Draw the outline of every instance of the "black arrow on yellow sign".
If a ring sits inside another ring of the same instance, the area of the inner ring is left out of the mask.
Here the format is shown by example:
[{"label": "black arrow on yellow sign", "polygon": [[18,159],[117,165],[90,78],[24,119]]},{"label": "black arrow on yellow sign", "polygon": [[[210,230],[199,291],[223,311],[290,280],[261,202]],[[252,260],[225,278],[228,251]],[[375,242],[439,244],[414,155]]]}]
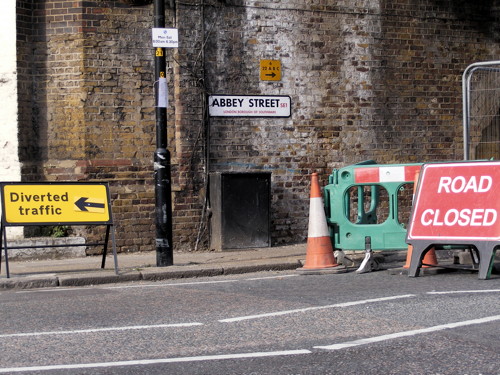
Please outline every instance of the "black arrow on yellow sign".
[{"label": "black arrow on yellow sign", "polygon": [[75,201],[75,205],[82,211],[89,211],[88,208],[102,209],[106,208],[104,203],[90,202],[86,201],[90,198],[86,197],[82,197]]}]

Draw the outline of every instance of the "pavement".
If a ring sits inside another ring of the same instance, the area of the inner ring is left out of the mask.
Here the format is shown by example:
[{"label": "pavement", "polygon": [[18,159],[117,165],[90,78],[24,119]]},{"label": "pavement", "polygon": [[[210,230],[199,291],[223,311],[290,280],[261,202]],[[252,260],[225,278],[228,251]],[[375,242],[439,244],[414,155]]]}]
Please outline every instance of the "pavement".
[{"label": "pavement", "polygon": [[[117,258],[118,273],[115,273],[114,257],[110,254],[106,258],[105,267],[101,268],[102,256],[71,257],[63,259],[9,259],[10,278],[6,276],[5,256],[2,256],[0,275],[0,289],[26,289],[52,287],[86,286],[113,283],[144,281],[150,282],[168,279],[193,278],[276,270],[300,270],[304,263],[308,246],[304,243],[292,245],[218,252],[173,252],[174,265],[162,267],[156,267],[156,252],[118,253]],[[399,272],[406,261],[406,251],[387,251],[375,253],[379,268]],[[354,261],[350,266],[346,263],[335,270],[320,270],[325,273],[355,271],[364,257],[364,251],[349,254],[349,259]],[[438,259],[440,265],[442,261],[453,263],[453,259]]]},{"label": "pavement", "polygon": [[163,267],[156,267],[156,252],[120,253],[117,256],[118,275],[115,272],[113,255],[106,256],[105,269],[101,268],[102,256],[75,257],[63,259],[45,259],[9,260],[10,278],[6,274],[5,257],[2,256],[0,275],[0,289],[23,289],[64,286],[79,286],[138,281],[142,280],[153,281],[168,279],[202,277],[243,273],[272,270],[291,270],[301,267],[306,254],[306,244],[218,252],[173,252],[174,265]]}]

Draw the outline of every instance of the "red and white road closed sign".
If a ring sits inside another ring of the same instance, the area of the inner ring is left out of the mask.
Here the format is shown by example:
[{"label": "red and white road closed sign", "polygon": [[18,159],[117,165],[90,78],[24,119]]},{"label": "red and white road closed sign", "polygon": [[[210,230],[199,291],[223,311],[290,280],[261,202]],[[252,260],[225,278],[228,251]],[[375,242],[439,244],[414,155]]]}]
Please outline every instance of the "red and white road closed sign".
[{"label": "red and white road closed sign", "polygon": [[424,165],[415,199],[413,210],[407,237],[408,241],[415,240],[436,240],[449,242],[455,240],[462,241],[469,240],[496,241],[500,240],[500,162],[462,162],[458,163],[432,164]]}]

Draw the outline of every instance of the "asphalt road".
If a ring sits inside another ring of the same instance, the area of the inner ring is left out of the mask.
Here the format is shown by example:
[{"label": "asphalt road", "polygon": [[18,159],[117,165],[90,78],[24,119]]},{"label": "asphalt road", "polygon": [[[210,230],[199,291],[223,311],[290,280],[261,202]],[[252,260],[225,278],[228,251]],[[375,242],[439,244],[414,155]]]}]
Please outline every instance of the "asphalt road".
[{"label": "asphalt road", "polygon": [[253,274],[147,283],[137,283],[79,288],[64,288],[0,292],[0,373],[43,374],[340,374],[500,374],[500,277],[478,281],[477,274],[455,273],[414,278],[380,272],[366,274],[302,275],[292,272],[264,272]]}]

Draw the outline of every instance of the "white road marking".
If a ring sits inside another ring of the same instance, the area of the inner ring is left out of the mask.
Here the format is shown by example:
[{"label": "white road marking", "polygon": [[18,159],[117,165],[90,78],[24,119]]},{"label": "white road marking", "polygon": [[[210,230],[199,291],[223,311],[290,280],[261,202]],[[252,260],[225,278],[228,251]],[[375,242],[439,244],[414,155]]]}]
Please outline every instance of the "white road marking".
[{"label": "white road marking", "polygon": [[40,371],[63,370],[93,368],[106,368],[124,366],[148,365],[174,363],[187,362],[204,361],[221,360],[240,359],[257,358],[277,356],[287,356],[312,353],[310,350],[301,349],[297,350],[280,351],[266,352],[243,353],[220,355],[213,355],[186,357],[138,360],[95,363],[60,365],[34,366],[26,367],[0,368],[0,373],[15,373],[33,371]]},{"label": "white road marking", "polygon": [[103,287],[103,289],[125,289],[147,287],[158,287],[181,286],[185,286],[213,284],[230,283],[245,281],[263,280],[270,279],[278,279],[288,277],[296,277],[301,275],[295,275],[292,274],[288,275],[281,275],[268,277],[252,278],[241,279],[227,280],[201,281],[195,282],[173,283],[163,284],[150,284],[134,285],[112,286]]},{"label": "white road marking", "polygon": [[80,290],[87,290],[90,288],[86,287],[59,287],[55,288],[46,288],[42,289],[26,290],[17,291],[14,293],[18,294],[35,293],[57,292],[71,291]]},{"label": "white road marking", "polygon": [[[161,287],[182,286],[205,285],[227,283],[232,283],[244,281],[248,281],[272,279],[276,279],[292,277],[297,277],[301,275],[295,274],[290,274],[288,275],[280,275],[268,277],[252,278],[228,280],[199,281],[195,282],[191,282],[168,283],[166,284],[162,283],[148,284],[128,285],[106,286],[97,287],[100,289],[121,289],[144,288],[152,287],[156,288]],[[88,290],[90,286],[88,287],[66,287],[48,288],[32,290],[24,290],[14,292],[19,294],[49,292],[59,292],[81,290]],[[96,287],[92,286],[94,288]]]},{"label": "white road marking", "polygon": [[[240,280],[215,280],[213,281],[184,282],[174,283],[170,283],[166,284],[162,283],[148,284],[123,285],[111,286],[101,286],[96,289],[122,289],[145,288],[157,288],[162,287],[183,286],[202,285],[207,284],[211,284],[232,283],[242,281]],[[51,288],[31,290],[26,290],[14,292],[19,294],[26,293],[56,292],[72,291],[79,290],[89,290],[90,288],[97,288],[95,286],[91,286],[87,287],[65,287]]]},{"label": "white road marking", "polygon": [[[67,370],[91,368],[107,368],[125,366],[138,366],[174,363],[203,361],[241,359],[269,357],[276,356],[286,356],[306,354],[310,354],[313,352],[304,348],[296,350],[265,352],[243,353],[219,355],[213,355],[171,358],[138,360],[110,362],[75,364],[22,367],[0,368],[0,373],[17,373],[33,371]],[[440,325],[426,328],[407,331],[363,339],[337,344],[326,346],[315,346],[314,349],[335,350],[339,350],[351,347],[385,341],[398,338],[411,336],[471,325],[480,324],[500,320],[500,315],[465,321]]]},{"label": "white road marking", "polygon": [[472,290],[452,291],[441,291],[439,292],[435,291],[431,292],[427,292],[427,294],[432,294],[430,295],[437,294],[435,295],[452,294],[479,293],[491,293],[500,292],[500,289],[491,289],[487,290]]},{"label": "white road marking", "polygon": [[133,288],[154,287],[160,287],[181,286],[185,286],[200,285],[209,284],[232,283],[240,281],[238,280],[217,280],[219,281],[188,282],[180,283],[176,283],[160,284],[162,283],[154,284],[131,285],[115,286],[110,286],[104,287],[101,289],[129,289]]},{"label": "white road marking", "polygon": [[177,323],[169,324],[147,325],[116,327],[101,328],[83,329],[77,330],[55,331],[34,332],[22,333],[4,334],[0,334],[0,338],[21,337],[30,337],[41,336],[58,335],[81,334],[94,333],[114,331],[120,331],[137,330],[146,329],[169,328],[179,328],[199,326],[204,324],[195,322],[193,323]]},{"label": "white road marking", "polygon": [[486,323],[494,321],[500,320],[500,315],[488,317],[447,324],[440,325],[431,327],[406,331],[389,334],[362,339],[342,343],[325,346],[315,346],[316,349],[336,350],[379,342],[405,337],[413,336],[426,333],[431,333],[448,329],[466,326]]},{"label": "white road marking", "polygon": [[253,315],[231,318],[219,320],[219,322],[224,323],[237,322],[246,320],[257,319],[268,317],[272,317],[291,314],[300,313],[317,310],[335,308],[341,308],[359,305],[363,304],[380,302],[393,300],[405,298],[416,297],[416,295],[412,294],[408,294],[406,295],[402,295],[387,297],[363,300],[350,302],[340,303],[331,305],[319,306],[297,309],[280,311],[276,312]]},{"label": "white road marking", "polygon": [[302,275],[296,274],[290,274],[288,275],[282,275],[266,277],[247,278],[243,280],[249,281],[260,280],[274,279],[278,279],[292,277],[297,277]]},{"label": "white road marking", "polygon": [[[133,366],[214,360],[224,360],[307,354],[312,354],[311,350],[303,349],[293,350],[215,355],[168,358],[95,363],[50,365],[42,366],[0,368],[0,373],[16,373],[34,371],[45,371],[71,369],[100,368],[124,366]],[[339,350],[351,347],[370,344],[405,337],[434,332],[466,326],[487,323],[500,320],[500,315],[488,317],[406,331],[356,340],[342,343],[324,346],[314,346],[313,349],[334,350]],[[204,323],[185,323],[103,328],[75,330],[8,334],[0,335],[0,338],[71,334],[103,332],[108,331],[121,331],[145,329],[187,327],[200,326]],[[341,303],[337,304],[284,311],[219,320],[219,322],[233,322],[252,319],[332,308],[340,308],[365,304],[415,297],[417,296],[413,294],[393,296]],[[487,290],[427,292],[428,294],[477,293],[500,292],[499,288]],[[208,282],[196,282],[198,283],[170,284],[175,286],[179,285],[207,283]]]}]

